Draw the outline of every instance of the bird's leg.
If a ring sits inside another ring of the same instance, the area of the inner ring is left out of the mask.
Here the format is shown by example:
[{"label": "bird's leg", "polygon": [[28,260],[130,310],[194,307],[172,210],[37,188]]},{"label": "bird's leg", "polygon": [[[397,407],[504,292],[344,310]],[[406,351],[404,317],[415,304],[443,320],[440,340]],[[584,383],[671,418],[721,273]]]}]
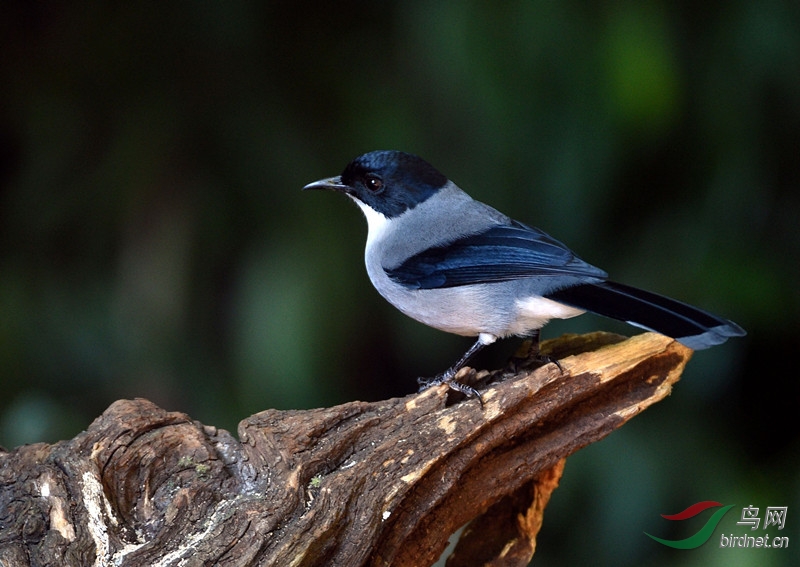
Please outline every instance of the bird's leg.
[{"label": "bird's leg", "polygon": [[550,363],[555,364],[563,375],[563,369],[558,360],[550,356],[541,354],[540,347],[540,329],[536,329],[530,333],[531,344],[531,354],[529,355],[529,359],[534,361],[543,365]]},{"label": "bird's leg", "polygon": [[470,397],[476,397],[483,406],[483,401],[479,392],[474,388],[456,381],[455,377],[459,370],[478,352],[487,345],[493,343],[496,337],[482,334],[472,346],[456,363],[446,370],[435,377],[430,379],[422,378],[418,378],[419,391],[441,384],[447,384],[449,388],[462,393]]}]

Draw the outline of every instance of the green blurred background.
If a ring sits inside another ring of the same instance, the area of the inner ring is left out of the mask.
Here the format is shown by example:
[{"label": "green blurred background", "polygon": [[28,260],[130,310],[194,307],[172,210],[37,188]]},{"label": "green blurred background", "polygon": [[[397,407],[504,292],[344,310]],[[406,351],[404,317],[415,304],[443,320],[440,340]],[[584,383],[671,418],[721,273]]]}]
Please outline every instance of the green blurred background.
[{"label": "green blurred background", "polygon": [[[300,193],[304,183],[338,173],[356,155],[374,149],[400,149],[421,155],[479,199],[553,234],[615,279],[671,295],[730,317],[748,330],[749,336],[695,355],[672,396],[603,441],[572,457],[546,516],[536,565],[798,565],[800,502],[797,347],[800,291],[800,3],[793,1],[668,2],[664,1],[545,1],[239,2],[99,3],[3,2],[0,16],[0,446],[71,438],[118,398],[142,397],[234,432],[238,420],[265,408],[304,408],[413,393],[417,376],[434,374],[449,365],[472,341],[428,329],[396,312],[372,290],[361,261],[366,227],[357,208],[337,195]],[[701,499],[736,504],[715,533],[746,533],[737,523],[743,506],[789,506],[785,530],[771,534],[792,536],[790,550],[720,550],[718,536],[696,551],[676,551],[655,543],[641,532],[677,539],[693,534],[703,522],[676,527],[661,518]],[[547,326],[544,336],[601,329],[633,333],[637,330],[592,315]],[[498,364],[517,346],[512,339],[492,348],[478,363]]]}]

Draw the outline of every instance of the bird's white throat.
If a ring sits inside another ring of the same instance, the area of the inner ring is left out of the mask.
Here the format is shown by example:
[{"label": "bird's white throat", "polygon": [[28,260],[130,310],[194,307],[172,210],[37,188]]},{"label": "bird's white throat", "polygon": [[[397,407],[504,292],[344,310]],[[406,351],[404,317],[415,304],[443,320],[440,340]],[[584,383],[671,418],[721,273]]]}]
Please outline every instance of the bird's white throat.
[{"label": "bird's white throat", "polygon": [[353,200],[362,210],[366,218],[368,226],[368,233],[366,247],[369,248],[372,243],[380,239],[386,230],[390,221],[391,220],[384,215],[376,211],[359,200],[351,196]]}]

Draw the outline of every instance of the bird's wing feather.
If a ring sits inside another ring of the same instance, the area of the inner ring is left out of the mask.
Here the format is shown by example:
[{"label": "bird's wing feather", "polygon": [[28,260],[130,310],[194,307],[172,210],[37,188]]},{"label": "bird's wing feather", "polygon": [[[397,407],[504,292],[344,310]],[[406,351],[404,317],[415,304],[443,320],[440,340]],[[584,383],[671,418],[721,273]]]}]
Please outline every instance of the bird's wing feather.
[{"label": "bird's wing feather", "polygon": [[396,267],[384,270],[392,280],[410,289],[430,289],[499,282],[529,277],[560,276],[587,277],[605,279],[606,273],[576,257],[567,247],[540,230],[512,220],[510,225],[496,225],[483,232],[463,237],[441,246],[429,248],[409,258]]}]

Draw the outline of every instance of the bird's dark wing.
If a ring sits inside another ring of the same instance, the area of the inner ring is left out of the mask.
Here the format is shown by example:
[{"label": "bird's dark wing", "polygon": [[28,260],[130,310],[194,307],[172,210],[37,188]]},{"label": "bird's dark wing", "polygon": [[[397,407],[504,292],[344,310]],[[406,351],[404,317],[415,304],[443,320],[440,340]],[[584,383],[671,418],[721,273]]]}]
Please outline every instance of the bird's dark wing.
[{"label": "bird's dark wing", "polygon": [[498,282],[528,277],[559,276],[606,278],[607,274],[575,256],[567,247],[540,230],[512,220],[512,224],[495,226],[481,233],[466,236],[441,246],[430,248],[411,257],[395,268],[384,270],[392,280],[410,289],[429,289]]}]

